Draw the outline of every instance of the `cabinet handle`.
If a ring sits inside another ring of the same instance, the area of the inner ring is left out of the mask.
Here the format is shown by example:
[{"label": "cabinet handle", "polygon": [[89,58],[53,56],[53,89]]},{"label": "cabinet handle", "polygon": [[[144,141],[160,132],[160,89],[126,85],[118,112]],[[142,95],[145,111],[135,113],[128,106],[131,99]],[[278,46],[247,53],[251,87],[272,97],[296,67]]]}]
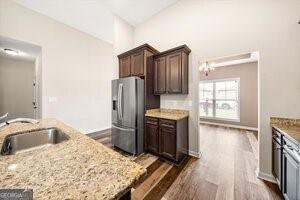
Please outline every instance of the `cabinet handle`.
[{"label": "cabinet handle", "polygon": [[148,121],[145,123],[153,125],[157,125],[157,122],[152,122]]},{"label": "cabinet handle", "polygon": [[172,125],[162,124],[162,127],[170,128],[174,128],[174,126]]},{"label": "cabinet handle", "polygon": [[131,129],[123,128],[112,125],[112,128],[115,128],[119,130],[128,132],[131,131],[135,131],[135,129]]}]

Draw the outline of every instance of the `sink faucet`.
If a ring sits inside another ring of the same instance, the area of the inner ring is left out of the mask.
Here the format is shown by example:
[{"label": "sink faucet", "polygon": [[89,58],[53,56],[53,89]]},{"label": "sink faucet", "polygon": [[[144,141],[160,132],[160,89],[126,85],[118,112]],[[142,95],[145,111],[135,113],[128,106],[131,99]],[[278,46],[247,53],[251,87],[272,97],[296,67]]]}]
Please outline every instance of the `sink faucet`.
[{"label": "sink faucet", "polygon": [[[0,128],[1,128],[12,123],[19,123],[17,122],[26,123],[36,124],[40,121],[34,119],[26,118],[18,118],[10,120],[9,120],[3,123],[0,123]],[[7,116],[7,115],[6,113],[6,117],[3,118],[6,118]],[[1,120],[2,118],[2,117],[0,118]]]}]

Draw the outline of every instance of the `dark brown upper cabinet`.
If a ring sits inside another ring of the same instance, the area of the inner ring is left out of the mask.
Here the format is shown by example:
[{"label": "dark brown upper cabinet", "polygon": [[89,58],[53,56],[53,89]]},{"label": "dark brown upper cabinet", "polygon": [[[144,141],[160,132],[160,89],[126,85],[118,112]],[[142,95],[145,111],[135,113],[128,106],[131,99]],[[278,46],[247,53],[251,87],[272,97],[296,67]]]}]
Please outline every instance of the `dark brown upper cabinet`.
[{"label": "dark brown upper cabinet", "polygon": [[140,76],[144,75],[144,52],[142,51],[135,53],[132,55],[131,56],[131,75],[136,76]]},{"label": "dark brown upper cabinet", "polygon": [[147,44],[145,44],[118,55],[119,61],[119,78],[121,78],[133,76],[137,76],[143,79],[145,84],[145,110],[152,109],[160,107],[160,96],[154,94],[154,82],[153,84],[154,76],[154,66],[153,55],[159,53],[156,49]]},{"label": "dark brown upper cabinet", "polygon": [[191,51],[185,44],[181,46],[177,47],[155,55],[154,58],[154,94],[158,95],[163,94],[188,94],[188,56]]},{"label": "dark brown upper cabinet", "polygon": [[119,63],[119,74],[120,78],[126,77],[130,76],[131,72],[130,61],[130,56],[125,56],[127,57],[120,58]]},{"label": "dark brown upper cabinet", "polygon": [[156,59],[155,58],[154,65],[154,88],[155,94],[162,94],[166,93],[166,61],[166,57],[161,57]]},{"label": "dark brown upper cabinet", "polygon": [[181,52],[179,52],[167,56],[166,78],[167,86],[168,86],[167,91],[170,93],[182,93],[182,67],[181,65],[182,61],[182,57]]},{"label": "dark brown upper cabinet", "polygon": [[157,53],[159,52],[148,44],[145,44],[140,46],[126,52],[119,55],[118,54],[119,62],[119,77],[121,78],[131,76],[145,76],[146,74],[147,60],[152,56]]}]

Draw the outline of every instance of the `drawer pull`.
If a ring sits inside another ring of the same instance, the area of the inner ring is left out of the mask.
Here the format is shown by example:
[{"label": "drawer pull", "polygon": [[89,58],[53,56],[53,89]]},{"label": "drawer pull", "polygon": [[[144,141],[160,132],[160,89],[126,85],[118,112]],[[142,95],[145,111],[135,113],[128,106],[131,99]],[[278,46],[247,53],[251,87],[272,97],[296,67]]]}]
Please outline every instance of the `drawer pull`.
[{"label": "drawer pull", "polygon": [[158,123],[156,122],[147,121],[146,123],[149,124],[154,125],[158,125]]},{"label": "drawer pull", "polygon": [[163,125],[160,126],[167,128],[174,128],[174,125],[161,124]]}]

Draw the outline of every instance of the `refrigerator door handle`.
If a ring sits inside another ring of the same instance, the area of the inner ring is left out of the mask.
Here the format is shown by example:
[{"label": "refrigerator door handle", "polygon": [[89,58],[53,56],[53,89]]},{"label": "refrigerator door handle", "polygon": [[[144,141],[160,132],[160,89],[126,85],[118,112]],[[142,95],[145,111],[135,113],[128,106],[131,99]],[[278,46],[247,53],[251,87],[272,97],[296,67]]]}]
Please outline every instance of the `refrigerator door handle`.
[{"label": "refrigerator door handle", "polygon": [[115,128],[119,130],[124,131],[130,132],[131,131],[135,131],[135,129],[126,128],[122,128],[114,125],[112,125],[112,128]]},{"label": "refrigerator door handle", "polygon": [[120,118],[120,83],[118,86],[118,98],[117,109],[117,113],[119,120]]},{"label": "refrigerator door handle", "polygon": [[120,107],[119,114],[121,120],[123,117],[123,109],[122,105],[123,101],[122,103],[123,99],[123,84],[121,84],[123,83],[119,84],[120,90],[120,99],[119,97],[120,103]]}]

